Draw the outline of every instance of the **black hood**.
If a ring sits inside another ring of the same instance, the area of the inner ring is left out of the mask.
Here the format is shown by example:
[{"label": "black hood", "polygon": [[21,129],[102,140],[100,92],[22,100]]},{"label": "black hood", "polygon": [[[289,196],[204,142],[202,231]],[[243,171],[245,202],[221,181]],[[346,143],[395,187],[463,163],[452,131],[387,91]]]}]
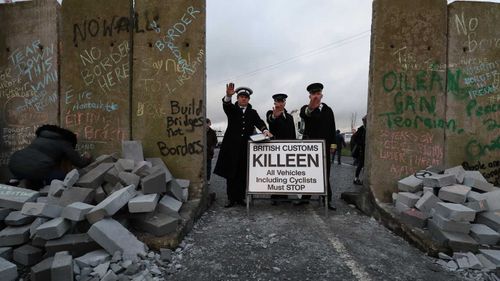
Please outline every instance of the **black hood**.
[{"label": "black hood", "polygon": [[76,134],[71,131],[67,129],[65,129],[55,125],[51,125],[45,124],[47,125],[43,125],[37,129],[35,133],[37,137],[42,137],[56,139],[62,139],[67,141],[71,143],[74,149],[76,146],[77,142],[77,138]]}]

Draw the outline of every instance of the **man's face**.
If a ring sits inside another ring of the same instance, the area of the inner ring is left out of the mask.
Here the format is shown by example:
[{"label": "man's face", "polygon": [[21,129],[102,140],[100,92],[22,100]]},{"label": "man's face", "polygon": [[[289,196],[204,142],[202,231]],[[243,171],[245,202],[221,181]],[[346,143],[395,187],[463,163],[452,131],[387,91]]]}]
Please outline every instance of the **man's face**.
[{"label": "man's face", "polygon": [[248,96],[244,95],[239,95],[237,98],[238,105],[244,107],[246,107],[248,105],[249,101],[250,98]]},{"label": "man's face", "polygon": [[309,97],[311,100],[314,99],[321,101],[322,97],[323,97],[322,92],[323,91],[318,91],[310,93]]},{"label": "man's face", "polygon": [[274,104],[275,109],[280,110],[280,111],[284,110],[286,103],[286,101],[282,100],[276,100],[275,99]]}]

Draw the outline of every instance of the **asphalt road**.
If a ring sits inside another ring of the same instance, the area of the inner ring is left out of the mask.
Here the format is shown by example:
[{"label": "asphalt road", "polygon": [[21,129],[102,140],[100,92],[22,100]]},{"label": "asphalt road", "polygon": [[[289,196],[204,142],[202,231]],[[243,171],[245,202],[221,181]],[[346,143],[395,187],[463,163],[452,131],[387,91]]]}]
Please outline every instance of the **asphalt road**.
[{"label": "asphalt road", "polygon": [[446,271],[434,263],[434,259],[427,256],[401,238],[393,234],[375,220],[362,214],[353,207],[339,199],[342,191],[353,191],[360,187],[352,184],[355,167],[347,163],[340,165],[335,163],[332,167],[331,179],[337,211],[330,211],[328,217],[324,217],[324,208],[317,202],[312,202],[308,205],[295,206],[290,203],[281,203],[277,206],[272,206],[268,200],[256,200],[248,217],[245,207],[223,208],[226,200],[224,179],[213,174],[210,190],[216,193],[216,202],[196,224],[193,230],[184,241],[184,249],[179,248],[174,259],[172,274],[166,280],[406,280],[466,280],[457,273]]}]

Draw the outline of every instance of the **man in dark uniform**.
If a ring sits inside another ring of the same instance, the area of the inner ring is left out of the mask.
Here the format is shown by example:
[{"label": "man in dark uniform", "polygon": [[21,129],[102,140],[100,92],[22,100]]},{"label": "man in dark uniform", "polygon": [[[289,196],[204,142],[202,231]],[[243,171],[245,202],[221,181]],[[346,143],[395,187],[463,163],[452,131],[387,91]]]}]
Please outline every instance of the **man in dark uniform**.
[{"label": "man in dark uniform", "polygon": [[[327,159],[326,163],[327,165],[327,190],[328,208],[332,210],[336,210],[331,201],[332,195],[331,186],[329,180],[331,161],[330,150],[333,144],[335,144],[335,135],[336,129],[334,115],[332,109],[326,104],[321,102],[323,86],[321,83],[313,83],[306,88],[309,93],[309,104],[302,107],[300,111],[300,116],[304,121],[305,125],[303,139],[320,139],[325,141],[325,150],[324,152]],[[310,195],[302,196],[302,199],[310,199]],[[307,201],[302,201],[299,203],[307,203]]]},{"label": "man in dark uniform", "polygon": [[[259,116],[249,103],[250,96],[252,92],[251,88],[241,87],[234,89],[234,83],[229,83],[226,87],[226,96],[222,99],[223,105],[223,109],[227,116],[228,120],[228,125],[225,132],[214,173],[227,179],[227,188],[228,204],[224,207],[232,207],[237,204],[241,205],[245,205],[244,199],[245,195],[247,174],[248,158],[247,150],[249,137],[254,133],[254,129],[257,128],[263,132],[266,136],[271,137],[272,135],[267,129],[265,122]],[[233,104],[230,99],[236,92],[237,96],[237,101]]]},{"label": "man in dark uniform", "polygon": [[[266,115],[266,118],[270,129],[274,136],[275,140],[296,140],[296,135],[295,126],[293,117],[285,110],[287,94],[279,93],[272,96],[274,100],[274,105],[273,110],[269,110]],[[286,199],[288,195],[271,195],[271,199]],[[271,205],[276,205],[278,201],[273,200]]]}]

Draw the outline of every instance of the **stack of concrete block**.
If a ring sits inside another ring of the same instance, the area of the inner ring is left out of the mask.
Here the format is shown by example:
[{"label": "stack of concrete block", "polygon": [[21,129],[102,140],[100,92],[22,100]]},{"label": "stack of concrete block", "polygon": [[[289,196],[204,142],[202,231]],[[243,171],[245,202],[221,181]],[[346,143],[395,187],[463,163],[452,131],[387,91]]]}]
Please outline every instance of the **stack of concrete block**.
[{"label": "stack of concrete block", "polygon": [[500,212],[495,212],[500,210],[500,189],[487,182],[485,178],[477,171],[466,171],[461,165],[444,170],[428,168],[420,172],[402,179],[398,183],[399,193],[393,194],[395,209],[402,222],[416,227],[423,228],[427,226],[434,240],[455,250],[469,250],[476,251],[481,246],[495,246],[500,239]]},{"label": "stack of concrete block", "polygon": [[[123,144],[123,158],[119,158],[114,155],[102,155],[87,167],[69,172],[63,181],[54,180],[39,192],[27,189],[0,184],[0,274],[3,280],[12,280],[18,277],[16,264],[31,267],[31,280],[71,280],[75,277],[96,277],[100,280],[116,280],[120,274],[128,272],[127,277],[131,277],[144,270],[129,270],[127,263],[139,261],[147,255],[146,248],[129,230],[114,218],[119,216],[131,219],[125,225],[131,225],[138,230],[160,236],[176,231],[181,218],[179,212],[188,195],[189,180],[175,179],[160,158],[148,158],[144,160],[139,142],[128,141]],[[97,249],[107,257],[120,254],[120,263],[111,261],[106,265],[110,258],[103,258],[100,263],[93,264],[100,259],[92,255],[90,264],[85,264],[88,253],[94,253]],[[151,277],[161,275],[158,270],[153,270]]]}]

